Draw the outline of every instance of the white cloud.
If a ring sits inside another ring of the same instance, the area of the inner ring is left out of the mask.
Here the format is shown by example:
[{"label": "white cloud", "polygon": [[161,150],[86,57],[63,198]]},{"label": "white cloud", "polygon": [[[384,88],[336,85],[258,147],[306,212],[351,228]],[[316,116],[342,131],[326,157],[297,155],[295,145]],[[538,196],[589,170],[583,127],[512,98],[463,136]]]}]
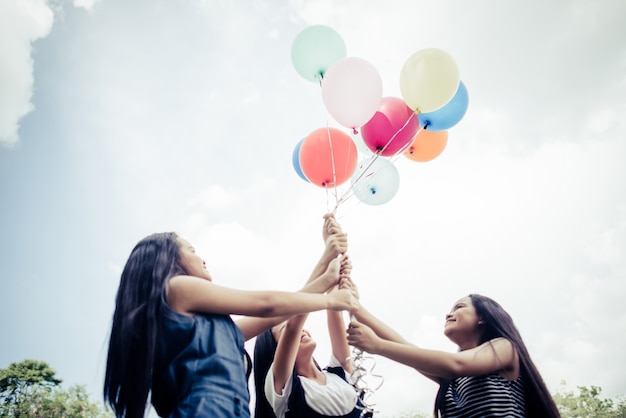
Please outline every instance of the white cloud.
[{"label": "white cloud", "polygon": [[209,185],[206,189],[190,199],[188,204],[191,206],[199,206],[203,209],[213,209],[226,210],[236,204],[241,202],[242,198],[238,192],[234,190],[228,190],[219,185]]},{"label": "white cloud", "polygon": [[[87,208],[71,207],[76,213],[107,222],[83,224],[80,216],[68,217],[63,237],[72,238],[87,230],[95,253],[87,258],[95,273],[106,273],[106,284],[119,275],[130,240],[155,230],[172,229],[191,241],[205,259],[217,283],[244,289],[272,288],[293,290],[303,283],[321,250],[321,215],[334,205],[332,193],[301,181],[290,166],[293,147],[304,134],[326,123],[318,86],[299,78],[289,61],[290,40],[308,24],[325,23],[340,31],[351,54],[370,60],[384,78],[384,95],[397,95],[399,70],[409,54],[422,47],[441,47],[455,56],[470,94],[470,107],[463,121],[451,130],[447,150],[431,163],[413,163],[402,157],[394,161],[400,172],[400,191],[390,203],[373,208],[350,199],[337,213],[350,238],[350,252],[364,304],[408,338],[423,347],[456,350],[442,334],[442,320],[454,299],[474,291],[496,298],[513,315],[543,376],[553,388],[563,379],[570,385],[600,384],[608,393],[619,394],[626,385],[624,373],[610,362],[625,350],[626,317],[620,309],[626,275],[624,168],[624,81],[623,24],[617,21],[624,1],[603,2],[601,7],[582,1],[529,2],[512,5],[491,1],[418,4],[413,1],[309,1],[240,3],[224,0],[142,2],[141,9],[124,0],[74,2],[80,9],[55,23],[55,36],[41,43],[44,53],[41,105],[48,103],[47,113],[34,112],[29,131],[38,128],[63,145],[53,162],[69,170],[66,178],[79,184],[82,198],[104,203]],[[414,370],[380,358],[377,368],[386,380],[375,396],[382,418],[413,409],[430,412],[437,387]],[[31,82],[11,107],[15,124],[29,107],[32,84],[31,41],[46,34],[45,25],[33,17],[27,25],[10,24],[11,37],[0,37],[4,49],[19,39],[23,67],[10,63],[21,79]],[[321,361],[328,357],[324,314],[318,314],[307,325],[316,337]],[[80,370],[65,381],[80,383],[95,361],[69,356],[57,366]],[[49,231],[57,222],[42,212],[38,242],[59,242]],[[25,214],[18,197],[34,192],[32,179],[7,204]],[[0,0],[0,20],[7,19],[4,8],[43,3]],[[60,202],[71,202],[64,184],[49,186]],[[51,277],[69,260],[58,257],[45,266]],[[43,177],[40,166],[24,164],[24,176]],[[105,313],[108,326],[111,297],[91,310]],[[16,256],[14,271],[36,268]],[[101,378],[89,391],[100,393]],[[19,329],[34,329],[21,318]],[[85,288],[94,287],[81,273]],[[2,354],[22,353],[18,348]]]},{"label": "white cloud", "polygon": [[52,26],[53,20],[53,13],[44,0],[5,0],[0,3],[0,144],[10,146],[16,144],[19,139],[19,132],[20,120],[34,109],[31,99],[33,94],[34,83],[33,70],[33,44],[36,40],[47,36]]},{"label": "white cloud", "polygon": [[73,5],[78,8],[82,8],[88,11],[92,11],[94,7],[100,0],[73,0]]}]

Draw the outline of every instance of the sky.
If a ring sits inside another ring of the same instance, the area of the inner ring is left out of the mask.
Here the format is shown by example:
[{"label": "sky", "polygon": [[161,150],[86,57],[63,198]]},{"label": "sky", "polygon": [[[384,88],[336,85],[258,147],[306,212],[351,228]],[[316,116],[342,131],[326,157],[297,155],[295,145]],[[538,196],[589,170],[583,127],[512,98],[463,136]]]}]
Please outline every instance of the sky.
[{"label": "sky", "polygon": [[[596,2],[569,0],[510,2],[497,1],[351,0],[230,1],[222,0],[4,0],[0,2],[0,281],[0,369],[29,357],[48,362],[67,386],[80,383],[100,403],[108,335],[120,273],[133,246],[144,236],[161,231],[175,231],[190,241],[204,258],[216,283],[242,289],[298,290],[323,250],[321,219],[350,184],[327,190],[300,179],[292,165],[292,154],[298,142],[314,130],[331,126],[349,132],[327,113],[318,85],[298,75],[289,55],[294,38],[309,25],[322,24],[335,29],[345,42],[348,56],[366,59],[381,75],[384,96],[400,97],[399,73],[410,55],[425,48],[439,48],[452,56],[470,96],[467,113],[449,132],[448,145],[439,157],[420,164],[401,155],[391,160],[401,176],[397,194],[387,203],[375,207],[351,198],[338,206],[337,216],[349,238],[349,253],[363,305],[420,347],[456,351],[442,333],[445,314],[456,300],[472,292],[496,298],[511,315],[550,391],[596,385],[610,398],[626,394],[626,372],[621,365],[626,345],[626,186],[626,25],[626,3],[620,0]],[[377,356],[375,370],[385,381],[372,397],[381,418],[411,412],[431,412],[437,386],[411,369]],[[318,342],[316,356],[323,364],[330,355],[324,312],[311,314],[306,325]]]}]

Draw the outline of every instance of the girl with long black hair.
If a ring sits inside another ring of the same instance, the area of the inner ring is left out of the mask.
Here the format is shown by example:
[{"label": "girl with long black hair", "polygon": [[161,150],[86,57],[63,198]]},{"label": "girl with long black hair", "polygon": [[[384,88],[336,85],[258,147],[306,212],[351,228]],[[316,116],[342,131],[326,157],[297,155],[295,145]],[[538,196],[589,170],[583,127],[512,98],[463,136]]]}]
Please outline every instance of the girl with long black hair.
[{"label": "girl with long black hair", "polygon": [[[422,374],[440,384],[435,404],[435,417],[458,417],[473,418],[496,417],[530,417],[555,418],[561,416],[510,315],[493,299],[477,294],[471,294],[458,300],[446,317],[444,334],[459,347],[458,352],[453,353],[417,347],[374,316],[362,306],[355,312],[356,320],[349,323],[348,340],[350,344],[370,353],[380,355],[414,368]],[[341,287],[355,287],[351,280],[343,280]]]},{"label": "girl with long black hair", "polygon": [[[140,418],[145,415],[149,398],[159,416],[180,417],[250,417],[248,382],[250,362],[243,343],[291,315],[326,309],[339,310],[353,309],[358,305],[350,289],[319,295],[339,283],[341,258],[336,256],[345,250],[343,243],[331,237],[319,264],[328,267],[299,292],[236,290],[214,284],[204,262],[189,243],[173,232],[153,234],[141,240],[132,251],[122,272],[111,329],[104,386],[104,398],[118,417]],[[231,318],[231,314],[246,316],[235,323]]]}]

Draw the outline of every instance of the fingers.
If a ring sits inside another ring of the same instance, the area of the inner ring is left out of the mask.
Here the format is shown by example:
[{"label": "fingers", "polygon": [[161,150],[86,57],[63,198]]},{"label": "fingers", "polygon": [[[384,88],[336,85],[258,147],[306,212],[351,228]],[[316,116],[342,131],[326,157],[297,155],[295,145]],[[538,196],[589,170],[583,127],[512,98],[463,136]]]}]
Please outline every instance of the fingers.
[{"label": "fingers", "polygon": [[347,339],[350,344],[353,344],[358,342],[359,341],[358,337],[361,333],[359,326],[360,324],[353,320],[349,323],[349,325],[346,331],[347,335]]},{"label": "fingers", "polygon": [[347,251],[348,247],[348,243],[346,234],[341,233],[329,236],[326,241],[326,251],[330,252],[334,255],[343,254]]},{"label": "fingers", "polygon": [[339,288],[342,289],[354,289],[355,287],[354,283],[352,282],[351,278],[347,277],[343,278],[341,278],[339,282]]},{"label": "fingers", "polygon": [[337,220],[335,218],[334,214],[330,213],[328,213],[324,215],[324,227],[327,232],[331,234],[340,232],[342,231],[341,226]]},{"label": "fingers", "polygon": [[341,262],[341,271],[344,272],[349,275],[352,269],[352,263],[348,256],[346,255],[345,254]]}]

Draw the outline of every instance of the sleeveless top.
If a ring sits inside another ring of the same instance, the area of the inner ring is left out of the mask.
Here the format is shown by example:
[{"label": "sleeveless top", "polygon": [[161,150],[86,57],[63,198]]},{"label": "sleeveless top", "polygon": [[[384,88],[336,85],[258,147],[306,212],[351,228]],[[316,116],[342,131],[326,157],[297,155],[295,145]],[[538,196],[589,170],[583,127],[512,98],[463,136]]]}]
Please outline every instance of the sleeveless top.
[{"label": "sleeveless top", "polygon": [[489,417],[526,418],[524,388],[521,376],[512,381],[507,380],[497,373],[492,373],[487,375],[475,376],[464,376],[451,380],[445,395],[442,417],[447,418],[484,418]]},{"label": "sleeveless top", "polygon": [[240,417],[249,418],[249,393],[246,372],[244,341],[243,334],[228,315],[203,315],[188,316],[175,312],[163,301],[159,323],[159,344],[157,348],[153,370],[151,402],[159,416],[177,417],[211,417],[220,418]]}]

